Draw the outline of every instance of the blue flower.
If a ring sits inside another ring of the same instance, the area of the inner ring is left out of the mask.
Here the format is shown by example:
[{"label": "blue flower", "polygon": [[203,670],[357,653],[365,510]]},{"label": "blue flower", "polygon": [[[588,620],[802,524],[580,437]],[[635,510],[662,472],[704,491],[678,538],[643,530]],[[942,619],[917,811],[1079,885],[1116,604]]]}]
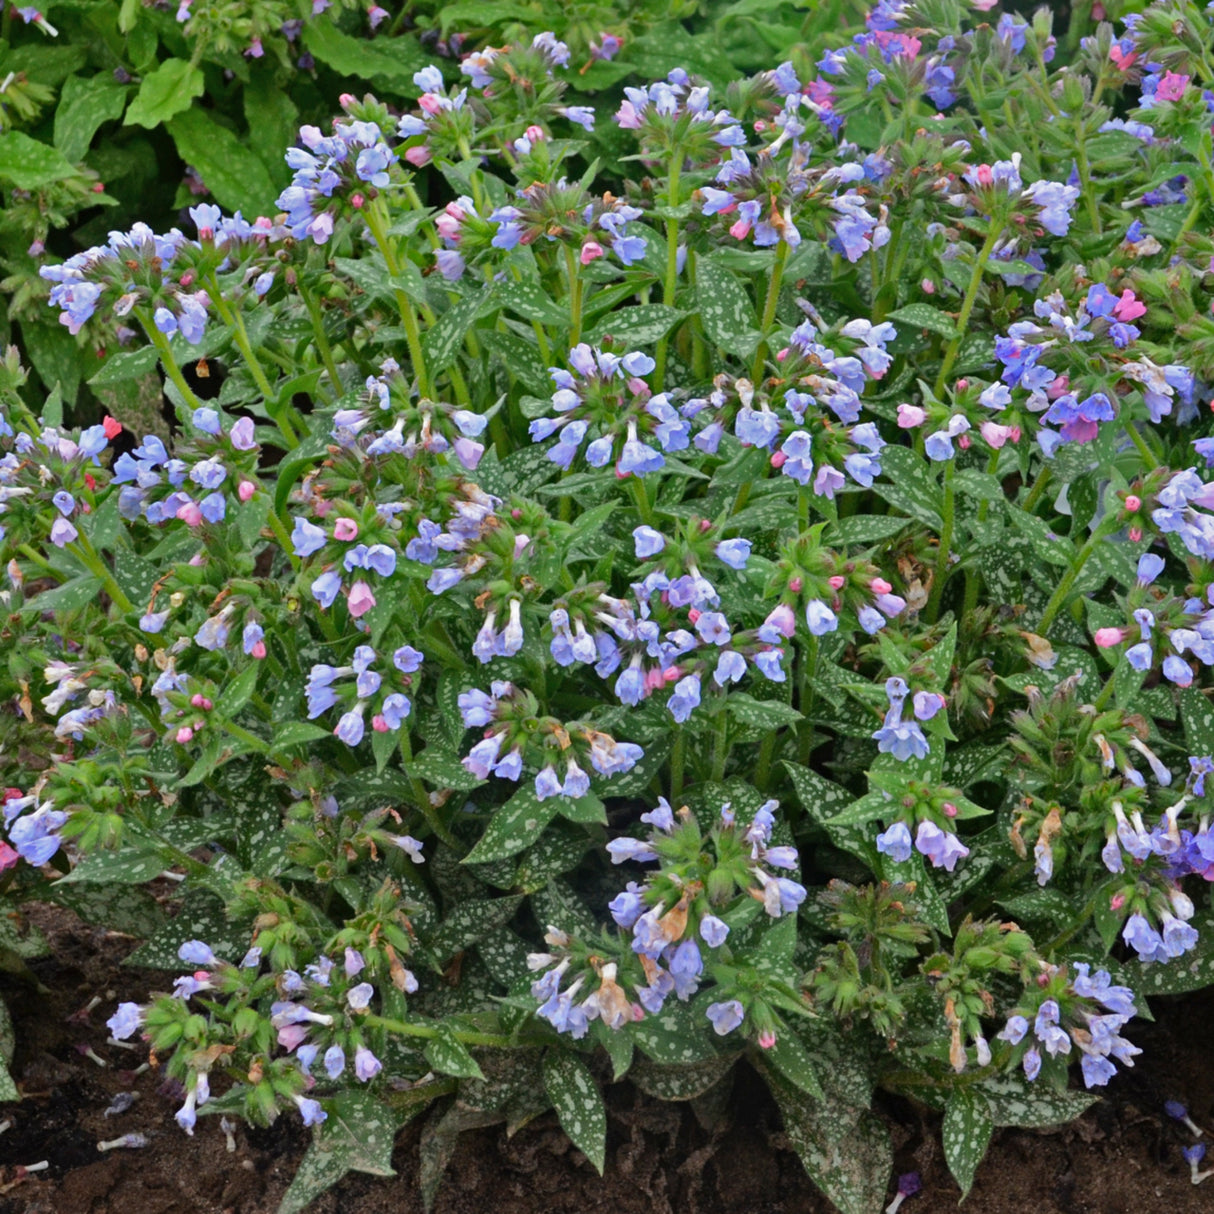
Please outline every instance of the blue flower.
[{"label": "blue flower", "polygon": [[711,1003],[706,1010],[706,1015],[718,1035],[724,1036],[736,1029],[743,1022],[745,1015],[745,1009],[739,1000],[734,999],[722,1002]]},{"label": "blue flower", "polygon": [[666,542],[665,537],[653,528],[646,525],[640,525],[633,530],[636,558],[641,559],[647,559],[660,553],[664,550]]},{"label": "blue flower", "polygon": [[745,568],[751,554],[752,540],[741,538],[734,538],[721,541],[716,545],[715,552],[717,557],[731,568],[740,571]]},{"label": "blue flower", "polygon": [[674,693],[668,702],[668,708],[677,723],[684,723],[701,701],[701,686],[699,676],[693,674],[682,678],[676,685]]},{"label": "blue flower", "polygon": [[328,537],[323,529],[303,519],[295,518],[295,524],[291,538],[295,555],[301,557],[306,557],[313,554],[325,545]]},{"label": "blue flower", "polygon": [[904,822],[898,821],[884,832],[879,834],[876,839],[876,845],[878,852],[889,855],[892,860],[898,863],[906,862],[910,857],[912,848],[912,840],[909,828]]}]

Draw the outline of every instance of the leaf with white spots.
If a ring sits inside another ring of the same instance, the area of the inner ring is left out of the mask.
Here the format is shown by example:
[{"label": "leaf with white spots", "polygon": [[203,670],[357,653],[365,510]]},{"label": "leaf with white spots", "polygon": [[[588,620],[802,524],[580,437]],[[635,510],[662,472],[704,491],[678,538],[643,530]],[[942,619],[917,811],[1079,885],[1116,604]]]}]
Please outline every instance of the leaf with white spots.
[{"label": "leaf with white spots", "polygon": [[684,1101],[695,1099],[709,1090],[731,1071],[740,1054],[733,1053],[719,1055],[693,1064],[674,1066],[666,1066],[643,1059],[639,1060],[630,1072],[630,1078],[634,1084],[647,1094],[663,1100]]},{"label": "leaf with white spots", "polygon": [[243,957],[251,942],[251,931],[229,921],[226,917],[222,903],[211,894],[198,890],[189,891],[178,914],[155,931],[150,938],[124,961],[125,965],[181,971],[191,968],[178,958],[178,949],[188,940],[200,940],[207,944],[220,959],[236,963]]},{"label": "leaf with white spots", "polygon": [[526,785],[495,811],[482,837],[464,859],[465,864],[485,863],[515,855],[537,841],[547,826],[558,814],[563,798],[549,797],[542,801],[537,800],[533,787]]},{"label": "leaf with white spots", "polygon": [[696,269],[696,292],[697,310],[705,335],[712,344],[726,351],[748,359],[753,355],[761,336],[757,330],[755,308],[748,293],[734,274],[716,265],[711,257],[703,257],[698,261]]},{"label": "leaf with white spots", "polygon": [[969,1194],[976,1170],[986,1152],[993,1130],[989,1104],[985,1097],[971,1088],[958,1088],[950,1095],[944,1118],[942,1134],[945,1156],[951,1172],[961,1189],[963,1197]]},{"label": "leaf with white spots", "polygon": [[606,1144],[606,1110],[597,1083],[584,1062],[574,1054],[549,1050],[543,1058],[544,1087],[563,1128],[571,1140],[587,1157],[601,1175],[604,1167]]},{"label": "leaf with white spots", "polygon": [[850,1108],[833,1100],[820,1104],[759,1060],[759,1066],[780,1109],[787,1137],[815,1184],[843,1214],[874,1214],[881,1209],[894,1158],[887,1130],[882,1122],[868,1111]]},{"label": "leaf with white spots", "polygon": [[278,1214],[301,1214],[314,1199],[337,1183],[348,1171],[359,1171],[381,1177],[392,1177],[391,1157],[396,1134],[401,1125],[400,1117],[380,1103],[371,1093],[361,1089],[349,1089],[333,1100],[324,1102],[327,1118],[314,1132],[313,1143],[304,1157],[278,1209]]},{"label": "leaf with white spots", "polygon": [[443,1022],[437,1028],[437,1035],[428,1042],[424,1050],[425,1057],[434,1071],[460,1078],[484,1078],[480,1066],[464,1044],[459,1041],[451,1024]]},{"label": "leaf with white spots", "polygon": [[1012,1126],[1019,1128],[1043,1128],[1067,1123],[1079,1116],[1099,1098],[1095,1095],[1071,1089],[1060,1091],[1030,1083],[1017,1072],[986,1080],[974,1087],[986,1099],[993,1124],[997,1127]]}]

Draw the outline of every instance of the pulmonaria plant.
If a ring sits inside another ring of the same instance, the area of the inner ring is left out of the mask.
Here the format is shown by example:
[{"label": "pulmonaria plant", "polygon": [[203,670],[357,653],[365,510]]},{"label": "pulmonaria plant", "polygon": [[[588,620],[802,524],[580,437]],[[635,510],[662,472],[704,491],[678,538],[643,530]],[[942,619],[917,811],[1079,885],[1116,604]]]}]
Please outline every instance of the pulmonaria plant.
[{"label": "pulmonaria plant", "polygon": [[[1054,42],[1048,16],[965,21],[957,4],[880,2],[842,44],[837,30],[724,90],[678,64],[657,80],[626,78],[613,104],[573,104],[574,51],[551,30],[404,70],[402,99],[340,96],[336,122],[303,124],[285,159],[285,188],[252,219],[195,204],[188,232],[136,226],[61,262],[42,251],[58,339],[106,351],[97,387],[161,367],[168,425],[138,423],[122,408],[69,428],[57,393],[34,414],[17,354],[0,362],[0,555],[6,663],[0,894],[67,900],[80,885],[176,878],[181,910],[166,920],[150,898],[136,962],[176,972],[174,991],[113,1013],[113,1036],[147,1044],[183,1092],[177,1123],[198,1134],[210,1115],[299,1116],[319,1137],[301,1187],[367,1162],[332,1127],[388,1158],[393,1130],[431,1102],[431,1143],[465,1116],[517,1125],[552,1105],[587,1158],[605,1162],[607,1071],[668,1099],[700,1098],[745,1056],[769,1085],[814,1178],[840,1209],[876,1209],[893,1151],[869,1108],[879,1087],[945,1111],[951,1167],[967,1189],[994,1125],[1065,1122],[1124,1066],[1135,1060],[1128,1021],[1150,998],[1214,981],[1214,783],[1214,526],[1210,219],[1210,14],[1178,2]],[[588,78],[620,50],[602,36]]]}]

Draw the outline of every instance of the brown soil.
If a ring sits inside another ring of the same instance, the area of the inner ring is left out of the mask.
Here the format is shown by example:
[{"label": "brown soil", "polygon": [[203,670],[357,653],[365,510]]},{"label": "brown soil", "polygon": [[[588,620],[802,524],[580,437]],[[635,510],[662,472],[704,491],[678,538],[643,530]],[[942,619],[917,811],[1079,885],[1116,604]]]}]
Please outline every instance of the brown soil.
[{"label": "brown soil", "polygon": [[[26,1098],[0,1108],[0,1120],[11,1118],[14,1126],[0,1136],[0,1190],[16,1166],[48,1159],[50,1166],[0,1195],[0,1214],[274,1214],[309,1139],[298,1119],[284,1116],[271,1130],[237,1128],[237,1151],[229,1154],[217,1118],[200,1118],[194,1138],[180,1132],[171,1118],[180,1098],[160,1092],[155,1074],[123,1075],[141,1056],[106,1045],[105,1019],[120,999],[140,999],[165,976],[119,966],[134,941],[92,929],[54,907],[32,912],[51,944],[51,955],[32,966],[49,995],[6,977],[2,990],[16,1020],[18,1049],[13,1069]],[[610,1126],[606,1177],[601,1180],[548,1115],[507,1140],[501,1127],[464,1135],[435,1206],[435,1214],[751,1214],[829,1214],[832,1208],[815,1190],[781,1136],[778,1114],[756,1076],[740,1073],[730,1122],[709,1133],[684,1106],[660,1104],[639,1095],[625,1081],[609,1090]],[[964,1208],[971,1214],[1136,1214],[1157,1209],[1183,1214],[1209,1211],[1214,1186],[1193,1188],[1181,1150],[1192,1138],[1161,1113],[1165,1099],[1183,1099],[1198,1122],[1214,1129],[1214,1070],[1210,1032],[1214,992],[1156,1002],[1157,1023],[1135,1022],[1132,1037],[1145,1050],[1134,1070],[1120,1075],[1092,1111],[1070,1127],[1047,1131],[999,1131]],[[888,1099],[880,1106],[891,1128],[899,1171],[920,1171],[924,1191],[906,1204],[902,1214],[941,1214],[955,1209],[959,1194],[941,1158],[938,1117],[922,1114],[906,1101]],[[392,1162],[399,1176],[388,1180],[353,1174],[310,1207],[311,1214],[421,1214],[417,1169],[419,1130],[416,1123],[400,1135]],[[148,1136],[147,1148],[97,1153],[96,1143],[135,1130]],[[117,1092],[134,1090],[140,1097],[129,1111],[107,1118],[103,1114]],[[96,993],[105,999],[83,1025],[67,1019]],[[111,1064],[104,1069],[75,1051],[85,1041]]]}]

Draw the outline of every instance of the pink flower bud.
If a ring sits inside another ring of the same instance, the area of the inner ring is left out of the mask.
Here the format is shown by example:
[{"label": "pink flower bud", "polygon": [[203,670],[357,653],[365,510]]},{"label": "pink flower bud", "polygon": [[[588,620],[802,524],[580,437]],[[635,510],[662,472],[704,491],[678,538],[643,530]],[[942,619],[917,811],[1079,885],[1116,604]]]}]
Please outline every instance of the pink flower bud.
[{"label": "pink flower bud", "polygon": [[828,583],[833,590],[838,591],[845,585],[846,580],[844,576],[838,575],[828,578]]},{"label": "pink flower bud", "polygon": [[776,360],[781,363],[787,359],[789,352],[789,347],[785,347],[776,353]]},{"label": "pink flower bud", "polygon": [[510,513],[512,519],[517,520],[521,519],[522,515],[522,510],[516,507],[511,509]]},{"label": "pink flower bud", "polygon": [[604,255],[604,251],[601,245],[597,242],[593,240],[588,240],[583,244],[580,254],[580,264],[587,265]]},{"label": "pink flower bud", "polygon": [[344,93],[339,96],[339,105],[344,109],[348,109],[356,104],[356,98],[351,93]]},{"label": "pink flower bud", "polygon": [[388,723],[382,714],[376,714],[372,719],[372,728],[375,732],[382,733],[388,732]]},{"label": "pink flower bud", "polygon": [[190,286],[196,277],[193,271],[188,271],[182,275],[179,281],[181,286],[186,287]]},{"label": "pink flower bud", "polygon": [[433,116],[441,112],[442,106],[440,98],[436,95],[432,93],[423,93],[418,100],[419,107],[426,113]]},{"label": "pink flower bud", "polygon": [[906,429],[916,428],[924,423],[927,417],[926,411],[921,407],[905,403],[899,405],[897,411],[897,424],[899,428]]},{"label": "pink flower bud", "polygon": [[688,617],[690,622],[695,626],[702,613],[697,609],[693,608],[689,610]]},{"label": "pink flower bud", "polygon": [[256,641],[252,647],[251,654],[255,659],[260,660],[265,658],[267,651],[264,641]]},{"label": "pink flower bud", "polygon": [[1047,395],[1049,399],[1054,400],[1063,395],[1069,390],[1069,376],[1065,374],[1059,374],[1047,388]]},{"label": "pink flower bud", "polygon": [[1138,511],[1142,504],[1139,496],[1131,494],[1126,497],[1125,502],[1125,506],[1126,510],[1132,513]]},{"label": "pink flower bud", "polygon": [[790,591],[795,594],[799,594],[803,587],[803,580],[800,576],[796,576],[789,580],[788,586]]},{"label": "pink flower bud", "polygon": [[965,378],[961,378],[956,381],[955,388],[955,392],[963,392],[967,390],[969,386],[969,381]]},{"label": "pink flower bud", "polygon": [[347,605],[351,616],[357,619],[373,608],[376,604],[376,599],[368,584],[360,579],[352,587],[347,600]]},{"label": "pink flower bud", "polygon": [[743,218],[739,218],[729,229],[729,233],[735,240],[743,240],[749,233],[751,228],[751,224]]},{"label": "pink flower bud", "polygon": [[931,295],[935,293],[935,284],[929,278],[924,278],[921,282],[921,288],[926,294]]},{"label": "pink flower bud", "polygon": [[1126,897],[1123,892],[1119,892],[1110,899],[1110,911],[1118,911],[1123,907],[1126,901]]},{"label": "pink flower bud", "polygon": [[357,210],[362,208],[365,203],[365,197],[360,193],[356,193],[351,196],[350,201],[352,207]]},{"label": "pink flower bud", "polygon": [[968,449],[971,445],[972,440],[969,434],[963,433],[958,437],[957,441],[960,448],[964,450]]},{"label": "pink flower bud", "polygon": [[765,1050],[773,1048],[777,1040],[776,1035],[773,1031],[765,1030],[759,1034],[758,1041],[759,1046]]},{"label": "pink flower bud", "polygon": [[874,595],[885,595],[891,593],[892,589],[892,585],[885,579],[878,577],[874,577],[870,583],[870,589]]},{"label": "pink flower bud", "polygon": [[712,525],[711,521],[707,519],[701,519],[699,523],[699,528],[701,533],[705,533],[711,529]]},{"label": "pink flower bud", "polygon": [[407,149],[404,154],[404,158],[408,163],[414,167],[421,167],[429,163],[432,158],[432,154],[429,148],[424,145],[418,145]]},{"label": "pink flower bud", "polygon": [[787,460],[787,454],[781,450],[773,453],[770,457],[770,464],[774,469],[781,469]]},{"label": "pink flower bud", "polygon": [[1102,648],[1109,648],[1120,644],[1124,638],[1124,630],[1116,627],[1105,627],[1097,630],[1094,636],[1095,643]]},{"label": "pink flower bud", "polygon": [[533,144],[543,141],[546,137],[546,133],[543,128],[538,125],[533,124],[526,128],[525,137]]},{"label": "pink flower bud", "polygon": [[942,809],[946,817],[951,819],[956,818],[958,811],[957,806],[951,802],[943,802]]},{"label": "pink flower bud", "polygon": [[188,726],[183,726],[177,730],[175,737],[177,744],[188,744],[194,737],[194,730]]},{"label": "pink flower bud", "polygon": [[1128,536],[1131,542],[1136,543],[1142,540],[1143,533],[1140,527],[1129,528]]},{"label": "pink flower bud", "polygon": [[176,513],[176,517],[180,520],[184,521],[189,527],[196,527],[203,521],[203,517],[200,508],[197,503],[192,502],[188,502],[180,507]]},{"label": "pink flower bud", "polygon": [[205,702],[205,698],[201,693],[197,693],[191,697],[190,704],[196,708],[203,708]]},{"label": "pink flower bud", "polygon": [[357,523],[348,517],[343,517],[336,521],[334,529],[334,538],[339,541],[352,541],[357,537],[359,530]]},{"label": "pink flower bud", "polygon": [[241,482],[238,487],[238,497],[243,502],[249,501],[256,492],[257,487],[254,482],[245,480]]}]

